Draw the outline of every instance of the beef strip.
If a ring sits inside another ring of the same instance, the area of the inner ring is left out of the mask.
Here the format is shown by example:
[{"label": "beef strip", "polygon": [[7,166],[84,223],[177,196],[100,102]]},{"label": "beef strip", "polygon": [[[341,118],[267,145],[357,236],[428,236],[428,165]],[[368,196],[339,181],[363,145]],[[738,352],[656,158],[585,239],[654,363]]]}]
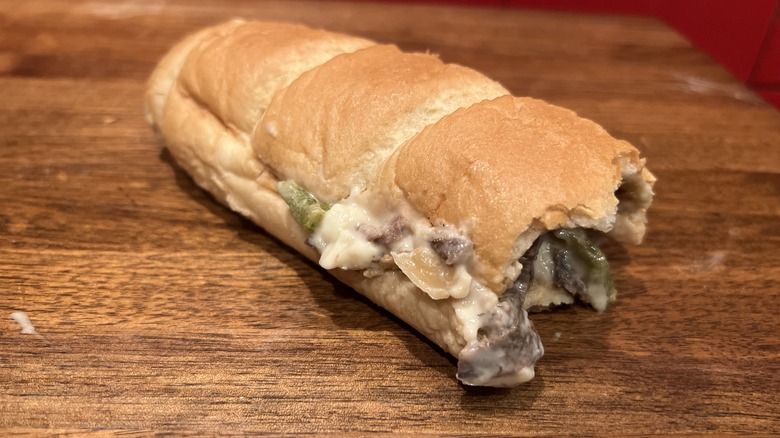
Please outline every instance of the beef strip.
[{"label": "beef strip", "polygon": [[[604,255],[583,229],[560,229],[541,236],[519,260],[522,270],[517,280],[499,298],[498,306],[480,316],[480,327],[477,332],[477,339],[471,342],[460,352],[457,378],[467,385],[511,386],[533,377],[533,365],[542,357],[544,350],[538,334],[523,307],[530,286],[534,281],[534,262],[543,245],[549,245],[553,263],[543,268],[551,270],[550,276],[555,287],[561,288],[582,301],[591,303],[596,310],[603,311],[608,303],[615,298],[608,264]],[[541,277],[545,273],[536,273]]]},{"label": "beef strip", "polygon": [[481,315],[482,324],[477,333],[477,340],[469,343],[459,356],[457,378],[467,385],[512,386],[533,377],[533,365],[542,357],[544,350],[538,334],[523,307],[523,302],[533,277],[532,258],[524,257],[519,260],[523,267],[522,271],[516,282],[500,296],[498,305],[491,311]]},{"label": "beef strip", "polygon": [[401,237],[406,226],[406,222],[401,216],[397,216],[389,223],[381,229],[365,224],[360,224],[357,228],[359,232],[363,233],[370,242],[381,245],[388,246]]},{"label": "beef strip", "polygon": [[569,250],[563,249],[553,249],[554,271],[554,275],[555,285],[564,289],[573,296],[578,297],[584,301],[588,302],[587,286],[574,266],[573,256]]},{"label": "beef strip", "polygon": [[447,265],[451,266],[464,260],[471,249],[472,245],[470,241],[466,239],[457,237],[448,237],[446,238],[435,238],[431,240],[431,247],[437,254]]}]

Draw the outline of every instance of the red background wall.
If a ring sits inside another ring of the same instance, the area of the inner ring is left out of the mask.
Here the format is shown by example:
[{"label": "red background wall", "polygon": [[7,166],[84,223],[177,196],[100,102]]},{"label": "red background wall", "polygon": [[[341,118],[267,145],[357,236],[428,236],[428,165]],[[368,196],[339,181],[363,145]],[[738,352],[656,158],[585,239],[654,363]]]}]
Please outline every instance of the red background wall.
[{"label": "red background wall", "polygon": [[652,16],[663,20],[727,68],[736,76],[780,109],[780,32],[778,21],[780,10],[780,1],[776,0],[581,0],[504,0],[501,5],[512,7],[526,7],[588,12],[634,14]]}]

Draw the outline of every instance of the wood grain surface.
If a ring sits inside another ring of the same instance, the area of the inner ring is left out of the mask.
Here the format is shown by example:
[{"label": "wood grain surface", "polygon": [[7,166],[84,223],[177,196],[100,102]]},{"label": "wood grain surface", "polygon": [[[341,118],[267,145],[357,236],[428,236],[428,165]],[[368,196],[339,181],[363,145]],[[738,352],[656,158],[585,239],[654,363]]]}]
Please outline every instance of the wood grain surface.
[{"label": "wood grain surface", "polygon": [[[489,435],[780,433],[780,115],[668,27],[650,20],[472,8],[375,4],[227,1],[50,2],[0,0],[0,434],[154,432],[205,434],[257,432],[275,433]],[[454,360],[389,314],[364,299],[203,193],[175,166],[142,118],[144,82],[158,59],[180,37],[197,28],[236,16],[298,22],[396,43],[406,50],[428,50],[497,78],[515,94],[537,97],[573,109],[641,148],[659,179],[646,242],[638,247],[607,246],[620,294],[619,303],[601,316],[581,306],[533,316],[547,350],[534,380],[513,390],[469,389],[456,383]],[[38,333],[24,335],[11,313],[25,311]]]}]

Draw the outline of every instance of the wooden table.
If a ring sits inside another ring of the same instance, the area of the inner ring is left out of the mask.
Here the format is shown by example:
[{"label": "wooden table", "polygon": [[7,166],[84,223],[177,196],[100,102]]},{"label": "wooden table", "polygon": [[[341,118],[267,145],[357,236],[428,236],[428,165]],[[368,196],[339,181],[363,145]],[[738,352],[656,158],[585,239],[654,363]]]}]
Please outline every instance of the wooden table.
[{"label": "wooden table", "polygon": [[[717,432],[780,432],[780,115],[665,25],[652,20],[491,9],[372,4],[149,1],[110,3],[101,1],[43,2],[2,0],[0,6],[0,432],[80,431],[267,432],[457,434],[687,434]],[[404,325],[204,194],[172,162],[142,118],[143,83],[158,59],[176,39],[195,29],[236,16],[301,22],[399,44],[403,49],[437,51],[445,60],[471,66],[502,82],[517,95],[531,95],[573,109],[640,147],[659,180],[645,245],[637,247],[606,247],[621,294],[618,304],[602,316],[579,306],[533,316],[547,349],[534,381],[512,390],[469,389],[456,383],[454,361]],[[23,334],[10,313],[26,311],[38,334]]]}]

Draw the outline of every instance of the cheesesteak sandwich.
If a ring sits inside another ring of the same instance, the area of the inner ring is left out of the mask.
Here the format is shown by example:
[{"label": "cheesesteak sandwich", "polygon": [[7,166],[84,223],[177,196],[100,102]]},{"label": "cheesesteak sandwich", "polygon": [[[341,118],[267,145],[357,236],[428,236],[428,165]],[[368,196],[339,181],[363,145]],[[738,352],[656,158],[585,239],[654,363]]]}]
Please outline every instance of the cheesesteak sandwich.
[{"label": "cheesesteak sandwich", "polygon": [[158,130],[174,158],[205,190],[403,320],[459,359],[457,377],[466,385],[513,386],[531,379],[544,347],[526,312],[581,301],[601,312],[617,297],[608,264],[595,239],[604,234],[622,242],[641,243],[654,180],[634,146],[609,136],[600,126],[569,111],[534,99],[513,97],[499,84],[470,69],[444,63],[435,55],[401,52],[397,47],[296,25],[236,20],[200,31],[182,40],[164,57],[150,78],[145,101],[148,121]]}]

